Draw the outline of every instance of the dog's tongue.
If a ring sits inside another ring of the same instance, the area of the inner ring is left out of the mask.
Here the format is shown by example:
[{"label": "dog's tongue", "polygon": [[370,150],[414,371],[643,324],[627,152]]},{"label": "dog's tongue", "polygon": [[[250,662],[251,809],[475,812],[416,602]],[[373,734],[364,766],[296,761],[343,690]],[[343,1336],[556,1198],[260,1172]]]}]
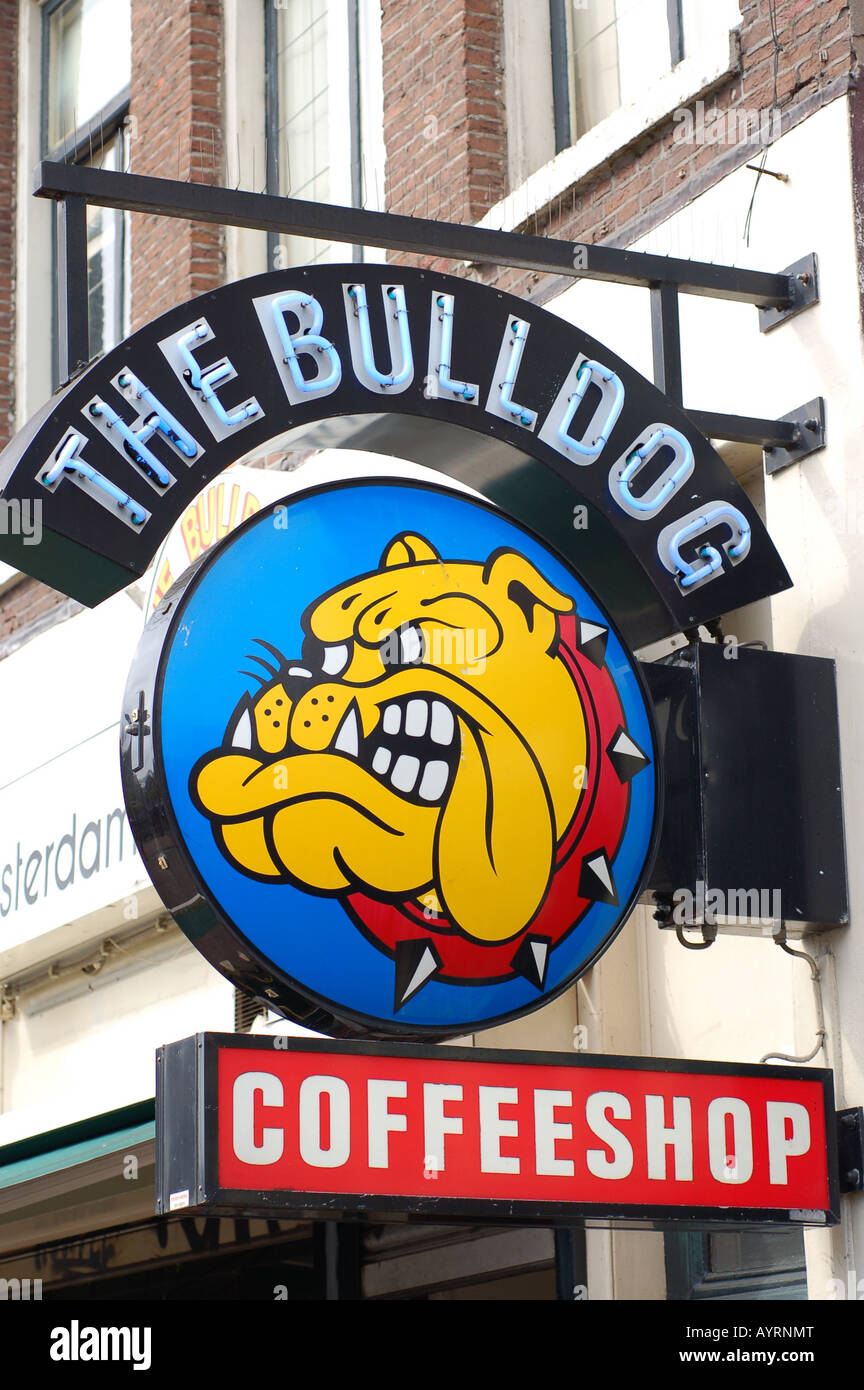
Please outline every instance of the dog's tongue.
[{"label": "dog's tongue", "polygon": [[552,870],[555,842],[551,810],[542,774],[528,748],[508,725],[497,718],[490,728],[469,727],[461,720],[462,749],[459,769],[443,812],[437,848],[437,880],[443,892],[446,915],[472,937],[491,942],[508,939],[524,928],[542,903]]}]

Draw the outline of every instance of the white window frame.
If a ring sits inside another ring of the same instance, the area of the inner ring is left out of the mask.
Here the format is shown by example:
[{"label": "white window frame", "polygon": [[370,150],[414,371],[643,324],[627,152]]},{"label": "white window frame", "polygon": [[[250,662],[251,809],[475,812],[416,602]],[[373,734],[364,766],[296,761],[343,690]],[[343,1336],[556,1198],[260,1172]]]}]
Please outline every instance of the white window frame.
[{"label": "white window frame", "polygon": [[[383,130],[383,77],[380,0],[328,0],[328,117],[332,130],[351,130],[351,141],[331,144],[331,202],[382,211],[385,192],[385,150]],[[343,243],[333,243],[324,261],[383,260],[385,253],[376,248],[350,247]],[[282,258],[278,256],[278,236],[268,236],[268,268],[281,268]],[[273,152],[266,161],[268,191],[276,193]],[[275,74],[266,74],[271,94],[264,107],[271,106],[275,92]],[[269,109],[266,114],[265,158],[271,118]],[[265,35],[265,63],[271,62],[270,44]],[[279,8],[277,3],[274,10],[265,11],[271,25]],[[263,0],[270,7],[275,0]]]},{"label": "white window frame", "polygon": [[[532,0],[529,7],[521,0],[505,0],[504,41],[508,130],[522,134],[510,136],[510,179],[513,190],[486,213],[477,225],[488,229],[511,230],[524,226],[529,219],[678,110],[704,98],[729,77],[740,71],[739,28],[719,31],[695,53],[686,57],[647,89],[641,100],[621,107],[587,131],[575,143],[555,154],[551,40],[547,24],[536,24],[539,10],[548,16],[548,0]],[[534,42],[526,43],[526,27],[529,16],[533,18]],[[538,168],[535,161],[544,151],[546,158]]]}]

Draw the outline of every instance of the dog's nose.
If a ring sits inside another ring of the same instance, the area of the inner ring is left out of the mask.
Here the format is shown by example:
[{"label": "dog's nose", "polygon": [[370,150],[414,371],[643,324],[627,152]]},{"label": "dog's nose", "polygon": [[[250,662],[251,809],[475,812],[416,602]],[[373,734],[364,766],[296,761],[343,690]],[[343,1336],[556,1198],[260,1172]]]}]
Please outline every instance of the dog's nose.
[{"label": "dog's nose", "polygon": [[[291,737],[294,744],[307,751],[325,751],[335,743],[342,730],[343,722],[356,692],[350,687],[341,684],[324,682],[308,687],[293,708],[291,720]],[[353,735],[355,744],[360,732],[356,727]],[[356,754],[357,748],[343,750]]]}]

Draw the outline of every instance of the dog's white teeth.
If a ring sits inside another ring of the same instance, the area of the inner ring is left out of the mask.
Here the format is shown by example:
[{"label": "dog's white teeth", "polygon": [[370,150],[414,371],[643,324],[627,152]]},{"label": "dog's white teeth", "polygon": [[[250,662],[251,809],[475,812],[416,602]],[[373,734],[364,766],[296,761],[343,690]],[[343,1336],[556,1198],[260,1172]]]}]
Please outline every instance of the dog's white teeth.
[{"label": "dog's white teeth", "polygon": [[252,744],[252,727],[249,709],[247,707],[239,719],[234,729],[232,737],[232,747],[251,750]]},{"label": "dog's white teeth", "polygon": [[449,774],[448,764],[443,761],[432,761],[427,764],[419,787],[419,796],[424,800],[431,802],[440,800],[446,788]]},{"label": "dog's white teeth", "polygon": [[373,771],[380,776],[384,776],[388,772],[392,757],[391,751],[381,745],[376,751],[373,758],[372,765]]},{"label": "dog's white teeth", "polygon": [[399,637],[401,663],[406,664],[413,664],[419,661],[423,655],[423,639],[419,630],[414,625],[400,630]]},{"label": "dog's white teeth", "polygon": [[407,705],[405,723],[405,733],[410,736],[419,737],[425,733],[428,715],[428,709],[426,701],[422,699],[411,699]]},{"label": "dog's white teeth", "polygon": [[383,728],[385,733],[392,735],[398,734],[401,726],[401,708],[396,704],[391,704],[386,707],[383,717]]},{"label": "dog's white teeth", "polygon": [[347,645],[342,644],[325,647],[322,665],[323,672],[328,675],[333,676],[340,674],[347,667],[349,654]]},{"label": "dog's white teeth", "polygon": [[335,750],[356,758],[359,751],[359,732],[356,711],[352,708],[343,720],[334,745]]},{"label": "dog's white teeth", "polygon": [[447,705],[439,701],[433,701],[431,715],[431,736],[433,741],[439,745],[446,746],[452,742],[455,730],[453,714]]},{"label": "dog's white teeth", "polygon": [[414,757],[403,755],[398,758],[390,777],[391,783],[397,790],[407,793],[413,790],[420,767],[420,760]]}]

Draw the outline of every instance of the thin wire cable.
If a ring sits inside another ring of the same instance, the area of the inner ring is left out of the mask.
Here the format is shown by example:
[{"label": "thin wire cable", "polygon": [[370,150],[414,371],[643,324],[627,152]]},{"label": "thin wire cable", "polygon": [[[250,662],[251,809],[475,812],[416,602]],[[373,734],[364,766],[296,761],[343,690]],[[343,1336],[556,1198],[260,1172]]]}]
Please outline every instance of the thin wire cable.
[{"label": "thin wire cable", "polygon": [[[778,110],[778,100],[779,59],[783,49],[779,39],[776,11],[776,0],[767,0],[769,19],[773,44],[773,73],[772,114]],[[767,144],[761,156],[745,221],[744,229],[745,245],[749,246],[751,225],[757,191],[767,160]]]},{"label": "thin wire cable", "polygon": [[804,960],[809,965],[813,984],[817,1018],[816,1044],[811,1051],[804,1055],[798,1056],[776,1052],[769,1052],[759,1059],[761,1064],[773,1059],[800,1064],[811,1061],[824,1046],[827,1036],[821,992],[821,972],[817,961],[804,951],[796,950],[787,945],[785,925],[782,930],[774,939],[777,945],[788,955]]}]

